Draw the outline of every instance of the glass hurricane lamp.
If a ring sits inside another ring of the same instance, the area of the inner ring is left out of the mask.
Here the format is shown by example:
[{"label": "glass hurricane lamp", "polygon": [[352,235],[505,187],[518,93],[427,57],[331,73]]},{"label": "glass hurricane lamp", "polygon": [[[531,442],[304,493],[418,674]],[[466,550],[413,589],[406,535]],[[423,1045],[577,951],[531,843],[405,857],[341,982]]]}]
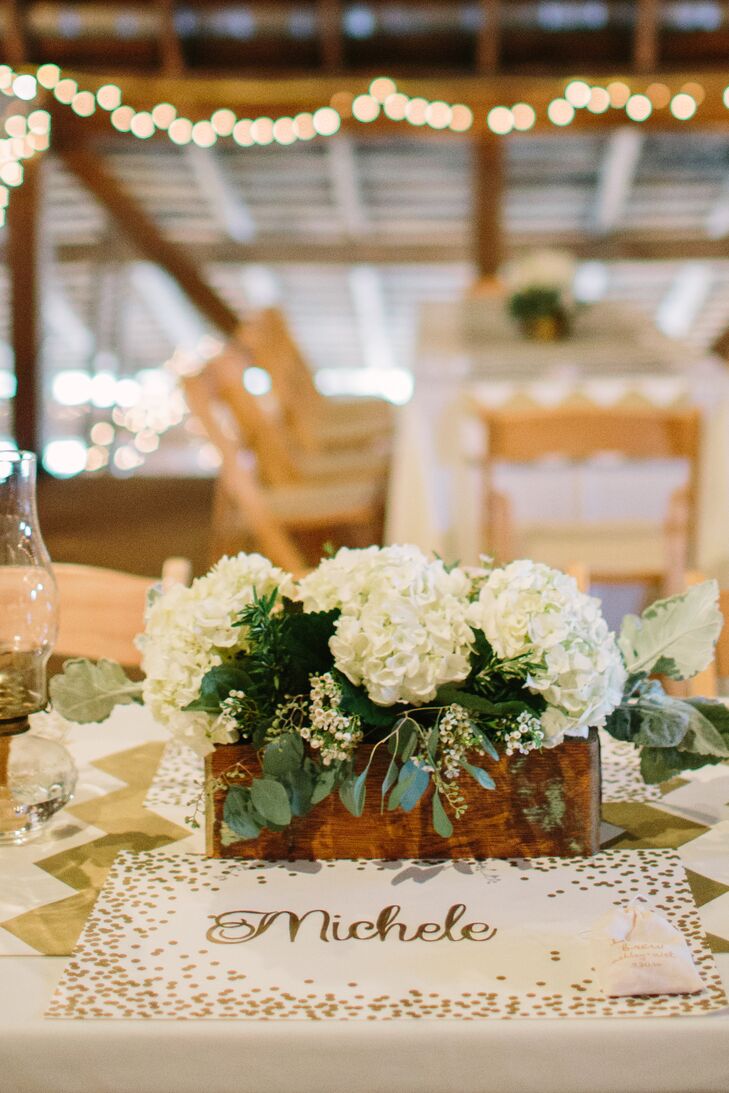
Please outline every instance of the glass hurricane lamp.
[{"label": "glass hurricane lamp", "polygon": [[30,732],[29,716],[45,708],[47,664],[56,637],[58,613],[58,595],[51,565],[39,528],[35,498],[36,458],[33,453],[13,450],[0,450],[0,844],[22,844],[39,833],[54,814],[71,799],[77,775],[70,755],[59,743]]}]

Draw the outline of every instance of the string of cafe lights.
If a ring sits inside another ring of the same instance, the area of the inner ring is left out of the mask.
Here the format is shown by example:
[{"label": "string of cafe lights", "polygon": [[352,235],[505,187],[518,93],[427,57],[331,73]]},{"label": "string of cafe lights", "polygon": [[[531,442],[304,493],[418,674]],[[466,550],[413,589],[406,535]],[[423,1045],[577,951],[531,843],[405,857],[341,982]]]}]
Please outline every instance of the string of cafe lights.
[{"label": "string of cafe lights", "polygon": [[[383,117],[389,121],[462,134],[473,128],[476,118],[469,105],[406,95],[389,76],[376,77],[362,94],[341,90],[318,108],[291,116],[241,118],[226,106],[214,110],[207,119],[194,121],[180,114],[172,102],[160,102],[148,110],[137,110],[125,101],[121,87],[110,82],[91,92],[63,73],[57,64],[45,63],[32,72],[16,72],[9,66],[0,64],[0,91],[19,104],[3,118],[4,136],[0,135],[0,225],[4,221],[11,188],[23,185],[23,162],[51,147],[51,116],[48,110],[31,106],[36,98],[47,93],[82,119],[100,111],[107,113],[112,128],[141,140],[164,134],[173,144],[210,148],[220,140],[230,139],[240,147],[283,145],[335,136],[345,118],[367,125]],[[676,121],[687,122],[693,119],[705,97],[703,85],[692,80],[673,92],[666,84],[655,82],[638,91],[619,79],[597,86],[580,79],[567,80],[562,94],[546,105],[546,119],[557,128],[568,128],[583,110],[596,116],[621,109],[630,122],[643,123],[656,111],[667,109]],[[110,446],[125,432],[134,439],[122,443],[113,456],[119,470],[130,470],[158,447],[160,434],[184,418],[184,404],[175,405],[171,420],[158,421],[141,396],[131,399],[132,378],[114,381],[120,396],[106,394],[104,404],[113,408],[111,422],[97,422],[91,431],[92,448],[58,453],[60,462],[77,462],[74,471],[99,469],[110,461]],[[537,108],[527,101],[493,106],[483,119],[488,130],[499,136],[530,130],[537,122]],[[723,91],[723,104],[729,111],[729,85]],[[76,405],[82,385],[79,379],[72,401]],[[113,375],[96,376],[111,385]],[[61,446],[76,442],[56,441]]]},{"label": "string of cafe lights", "polygon": [[[344,118],[367,124],[384,117],[390,121],[464,134],[475,125],[474,111],[464,103],[452,103],[404,94],[390,76],[375,77],[366,92],[357,95],[345,89],[335,93],[327,104],[294,115],[239,117],[228,106],[215,109],[208,118],[194,121],[182,115],[174,104],[163,100],[148,110],[139,110],[125,101],[120,85],[108,82],[94,91],[80,87],[77,81],[65,75],[58,65],[46,62],[33,73],[16,74],[9,66],[0,66],[0,91],[29,101],[44,90],[80,117],[89,117],[98,110],[106,112],[113,128],[142,140],[164,133],[173,144],[211,147],[220,139],[230,139],[240,147],[283,145],[336,135]],[[680,122],[692,120],[706,94],[701,84],[693,80],[673,92],[666,84],[655,82],[636,92],[622,80],[610,81],[606,86],[592,85],[581,79],[567,81],[563,94],[552,99],[545,108],[548,121],[558,129],[571,125],[582,109],[596,116],[612,109],[624,110],[627,120],[640,124],[657,111],[666,109]],[[496,135],[527,131],[535,125],[538,115],[535,106],[526,101],[492,106],[485,118],[487,128]],[[724,105],[729,109],[729,86],[723,92]],[[42,140],[44,133],[33,134]],[[20,121],[12,123],[20,130]]]}]

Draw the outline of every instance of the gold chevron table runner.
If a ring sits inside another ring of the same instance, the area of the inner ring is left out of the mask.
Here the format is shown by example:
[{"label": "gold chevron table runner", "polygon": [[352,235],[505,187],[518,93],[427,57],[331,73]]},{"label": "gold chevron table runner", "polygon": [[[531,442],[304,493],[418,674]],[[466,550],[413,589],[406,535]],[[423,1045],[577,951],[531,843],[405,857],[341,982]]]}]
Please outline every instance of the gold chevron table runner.
[{"label": "gold chevron table runner", "polygon": [[[194,754],[174,743],[141,706],[121,706],[104,725],[64,726],[65,742],[80,769],[76,800],[58,815],[47,834],[23,847],[0,848],[0,955],[70,955],[116,854],[122,850],[203,853],[202,832],[191,832],[184,819],[192,813],[201,786],[202,772]],[[729,953],[729,765],[706,767],[660,788],[643,786],[631,748],[611,740],[603,741],[604,845],[615,849],[673,848],[679,851],[712,950]],[[59,732],[51,718],[39,717],[38,730]]]}]

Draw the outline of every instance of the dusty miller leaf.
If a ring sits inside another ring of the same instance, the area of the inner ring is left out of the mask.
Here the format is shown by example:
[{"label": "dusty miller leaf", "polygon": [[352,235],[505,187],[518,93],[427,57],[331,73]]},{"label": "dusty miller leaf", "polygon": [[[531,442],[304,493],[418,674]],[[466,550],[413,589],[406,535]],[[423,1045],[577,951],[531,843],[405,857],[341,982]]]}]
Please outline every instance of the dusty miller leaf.
[{"label": "dusty miller leaf", "polygon": [[718,585],[714,579],[694,586],[681,595],[657,601],[645,610],[641,616],[629,615],[624,618],[618,643],[629,673],[652,672],[668,675],[676,679],[687,679],[706,668],[712,659],[715,644],[723,624],[723,618],[718,608]]},{"label": "dusty miller leaf", "polygon": [[68,720],[80,723],[102,722],[109,716],[116,705],[142,702],[142,684],[129,679],[121,666],[116,662],[104,659],[95,662],[78,658],[65,661],[62,673],[52,677],[49,683],[49,691],[54,708]]}]

